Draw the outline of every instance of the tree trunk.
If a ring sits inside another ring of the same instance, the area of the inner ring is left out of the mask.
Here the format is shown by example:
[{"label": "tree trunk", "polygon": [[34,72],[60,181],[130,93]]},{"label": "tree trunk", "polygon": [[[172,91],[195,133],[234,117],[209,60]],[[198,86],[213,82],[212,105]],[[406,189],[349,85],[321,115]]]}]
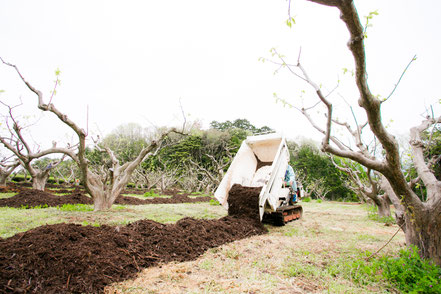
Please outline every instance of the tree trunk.
[{"label": "tree trunk", "polygon": [[381,218],[386,218],[391,216],[390,207],[390,203],[388,197],[385,195],[380,196],[376,197],[375,201],[374,201],[378,208],[378,216]]},{"label": "tree trunk", "polygon": [[33,177],[32,178],[32,185],[33,189],[43,191],[45,188],[46,183],[49,176],[49,173],[43,172],[44,173],[40,173]]},{"label": "tree trunk", "polygon": [[432,259],[437,265],[441,266],[441,213],[425,213],[425,215],[420,218],[413,216],[408,212],[405,215],[406,226],[405,237],[407,246],[412,245],[417,246],[422,257]]},{"label": "tree trunk", "polygon": [[386,178],[382,174],[381,179],[381,188],[385,191],[385,195],[387,195],[389,199],[392,203],[395,209],[395,217],[397,225],[404,231],[402,232],[406,232],[405,219],[405,209],[401,202],[401,201],[396,195],[391,186]]},{"label": "tree trunk", "polygon": [[101,211],[110,209],[114,201],[110,194],[110,192],[106,191],[102,191],[100,192],[95,194],[93,198],[94,202],[94,211]]},{"label": "tree trunk", "polygon": [[0,174],[0,186],[6,186],[8,176],[10,175],[8,174]]}]

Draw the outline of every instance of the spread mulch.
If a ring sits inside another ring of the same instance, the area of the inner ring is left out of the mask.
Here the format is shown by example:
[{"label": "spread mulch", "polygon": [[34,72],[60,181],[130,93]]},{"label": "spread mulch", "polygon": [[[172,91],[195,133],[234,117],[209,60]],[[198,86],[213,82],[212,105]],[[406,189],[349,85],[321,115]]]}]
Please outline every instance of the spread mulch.
[{"label": "spread mulch", "polygon": [[[124,226],[111,226],[103,225],[98,227],[67,224],[45,225],[0,241],[0,293],[101,293],[106,285],[133,277],[144,268],[172,261],[180,262],[196,259],[208,249],[230,242],[266,232],[254,210],[248,207],[258,207],[254,201],[258,200],[259,189],[242,187],[235,184],[229,193],[234,204],[228,204],[236,209],[233,214],[216,220],[199,220],[191,218],[184,218],[174,224],[163,224],[149,220],[140,220]],[[244,209],[240,214],[240,207]]]},{"label": "spread mulch", "polygon": [[0,199],[0,206],[3,206],[19,208],[30,208],[38,206],[45,206],[52,207],[61,206],[64,204],[93,204],[93,200],[79,191],[74,191],[72,194],[63,196],[57,196],[45,191],[36,190],[32,189],[23,189],[17,194],[9,198]]},{"label": "spread mulch", "polygon": [[[66,193],[65,191],[72,194],[61,196],[57,196],[47,191],[43,191],[31,189],[21,189],[19,193],[9,198],[0,199],[0,207],[30,208],[38,206],[43,206],[52,207],[61,206],[64,204],[93,204],[93,200],[84,194],[84,190],[77,188],[73,192],[68,190],[57,190],[57,193]],[[134,197],[121,195],[116,199],[115,204],[130,205],[161,204],[193,203],[200,202],[209,202],[212,198],[208,196],[188,197],[189,193],[179,194],[179,190],[168,190],[163,194],[172,196],[171,198],[159,197],[151,199],[142,199]]]}]

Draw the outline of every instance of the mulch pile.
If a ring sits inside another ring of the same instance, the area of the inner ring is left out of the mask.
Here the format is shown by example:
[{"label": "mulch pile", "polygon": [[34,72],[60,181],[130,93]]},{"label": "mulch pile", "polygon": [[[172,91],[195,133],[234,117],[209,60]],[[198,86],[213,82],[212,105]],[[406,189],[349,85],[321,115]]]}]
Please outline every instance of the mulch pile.
[{"label": "mulch pile", "polygon": [[[233,186],[230,193],[233,202],[228,204],[236,209],[233,214],[216,220],[198,220],[191,218],[184,218],[174,224],[163,224],[149,220],[140,220],[124,226],[104,226],[97,227],[72,224],[59,224],[42,226],[0,241],[0,293],[101,293],[106,285],[134,277],[141,269],[172,261],[182,262],[195,259],[210,248],[257,234],[262,234],[266,231],[255,212],[248,208],[250,204],[257,206],[254,202],[258,198],[259,190],[255,188],[244,188],[240,186]],[[244,208],[244,214],[237,211],[238,207]]]},{"label": "mulch pile", "polygon": [[[61,206],[64,204],[93,204],[93,200],[84,194],[84,190],[77,188],[73,192],[68,190],[57,190],[56,193],[70,193],[72,194],[61,196],[57,196],[47,191],[43,191],[31,189],[20,189],[19,193],[9,198],[0,199],[0,207],[30,208],[38,206],[45,206],[52,207]],[[114,203],[116,204],[131,205],[158,204],[196,203],[197,202],[209,202],[212,198],[208,196],[192,197],[188,197],[189,193],[183,194],[179,194],[179,191],[175,190],[167,190],[164,194],[173,196],[171,198],[159,197],[151,199],[142,199],[134,197],[120,195]]]},{"label": "mulch pile", "polygon": [[238,216],[246,215],[251,218],[260,220],[259,209],[259,195],[262,187],[246,187],[236,184],[232,186],[229,192],[228,201],[228,215],[240,215]]},{"label": "mulch pile", "polygon": [[30,189],[22,189],[19,193],[9,198],[0,199],[0,206],[3,206],[19,208],[23,207],[26,208],[30,208],[38,206],[45,206],[52,207],[61,206],[64,204],[94,204],[91,198],[85,195],[80,191],[74,191],[72,194],[63,196],[57,196],[52,194],[48,192],[38,190]]}]

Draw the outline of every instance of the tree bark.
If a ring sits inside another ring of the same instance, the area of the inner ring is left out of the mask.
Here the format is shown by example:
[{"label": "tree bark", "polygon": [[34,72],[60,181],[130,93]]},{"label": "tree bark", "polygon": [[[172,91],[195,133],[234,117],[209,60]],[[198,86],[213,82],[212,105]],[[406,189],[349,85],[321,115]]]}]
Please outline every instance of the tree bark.
[{"label": "tree bark", "polygon": [[8,179],[9,174],[5,174],[1,173],[0,176],[0,186],[6,186],[7,182],[7,177]]},{"label": "tree bark", "polygon": [[441,213],[432,213],[429,212],[421,217],[417,217],[409,212],[405,214],[406,227],[405,234],[407,246],[414,245],[418,247],[422,257],[432,259],[436,264],[441,265]]},{"label": "tree bark", "polygon": [[405,218],[405,208],[402,204],[400,199],[397,197],[387,179],[382,175],[381,174],[381,178],[380,182],[381,184],[381,188],[385,193],[385,195],[387,195],[390,201],[393,205],[395,210],[395,217],[397,225],[405,232],[406,232]]},{"label": "tree bark", "polygon": [[385,195],[380,195],[382,196],[378,196],[375,202],[378,208],[378,216],[381,218],[389,217],[391,216],[390,207],[390,203],[388,197]]},{"label": "tree bark", "polygon": [[112,191],[105,191],[101,190],[96,193],[94,193],[93,202],[94,200],[94,211],[101,211],[110,209],[113,204],[113,203],[119,194],[114,197],[113,196],[111,192]]},{"label": "tree bark", "polygon": [[32,185],[33,189],[38,190],[44,191],[47,180],[49,176],[49,172],[47,171],[43,171],[45,172],[39,172],[32,176]]}]

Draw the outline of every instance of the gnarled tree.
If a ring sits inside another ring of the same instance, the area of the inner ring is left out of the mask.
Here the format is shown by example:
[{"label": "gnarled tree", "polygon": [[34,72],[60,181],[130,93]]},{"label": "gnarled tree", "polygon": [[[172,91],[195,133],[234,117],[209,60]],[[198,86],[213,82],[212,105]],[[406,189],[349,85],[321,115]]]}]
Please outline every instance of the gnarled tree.
[{"label": "gnarled tree", "polygon": [[8,178],[15,169],[20,165],[20,161],[16,159],[11,161],[10,158],[3,158],[0,163],[0,186],[6,186],[7,180]]},{"label": "gnarled tree", "polygon": [[[400,198],[405,210],[404,214],[406,243],[415,245],[419,248],[421,256],[432,259],[441,266],[441,183],[434,175],[429,167],[431,163],[425,160],[423,151],[424,147],[421,138],[421,133],[440,121],[438,118],[428,117],[418,126],[411,129],[411,142],[412,158],[417,172],[426,188],[426,200],[422,201],[414,192],[411,185],[407,182],[402,170],[400,157],[399,146],[393,135],[388,132],[381,118],[381,109],[382,101],[372,94],[368,86],[364,40],[364,29],[361,23],[355,6],[352,0],[308,0],[316,3],[337,8],[340,12],[340,17],[345,24],[350,34],[348,46],[354,58],[355,64],[355,81],[359,94],[358,104],[366,114],[370,129],[381,145],[384,153],[384,158],[380,159],[369,157],[360,152],[340,147],[332,141],[331,130],[333,123],[333,106],[329,99],[323,93],[321,88],[311,80],[298,60],[296,66],[299,71],[298,75],[310,85],[312,86],[317,96],[326,108],[327,115],[322,144],[322,150],[338,156],[351,159],[358,162],[366,167],[379,172],[386,178],[395,194]],[[292,70],[291,66],[284,64]]]},{"label": "gnarled tree", "polygon": [[37,95],[38,99],[38,108],[43,111],[51,112],[63,123],[73,130],[78,137],[78,152],[67,149],[59,150],[72,158],[78,165],[81,172],[82,182],[86,190],[93,199],[94,203],[94,210],[96,211],[109,209],[126,186],[134,170],[150,153],[160,147],[161,143],[170,132],[176,132],[176,130],[172,129],[159,135],[157,139],[153,140],[146,147],[145,145],[134,160],[120,164],[120,162],[109,148],[104,148],[111,160],[110,166],[105,170],[93,172],[89,167],[89,163],[86,157],[86,138],[88,134],[66,115],[56,108],[52,102],[52,96],[48,104],[44,103],[43,93],[31,85],[23,76],[20,72],[17,66],[6,62],[1,57],[0,59],[3,63],[15,69],[20,78],[31,91]]},{"label": "gnarled tree", "polygon": [[42,168],[41,168],[34,164],[35,160],[51,154],[62,153],[67,150],[73,148],[57,148],[54,141],[52,147],[42,151],[38,150],[34,152],[30,144],[29,145],[22,133],[23,128],[22,128],[14,117],[12,111],[13,108],[6,105],[9,110],[9,118],[12,122],[12,127],[6,119],[6,125],[9,132],[8,136],[0,136],[0,142],[15,155],[19,163],[30,175],[32,179],[32,188],[38,190],[44,190],[48,178],[52,169],[59,165],[65,158],[64,154],[59,160],[54,160],[50,162]]}]

